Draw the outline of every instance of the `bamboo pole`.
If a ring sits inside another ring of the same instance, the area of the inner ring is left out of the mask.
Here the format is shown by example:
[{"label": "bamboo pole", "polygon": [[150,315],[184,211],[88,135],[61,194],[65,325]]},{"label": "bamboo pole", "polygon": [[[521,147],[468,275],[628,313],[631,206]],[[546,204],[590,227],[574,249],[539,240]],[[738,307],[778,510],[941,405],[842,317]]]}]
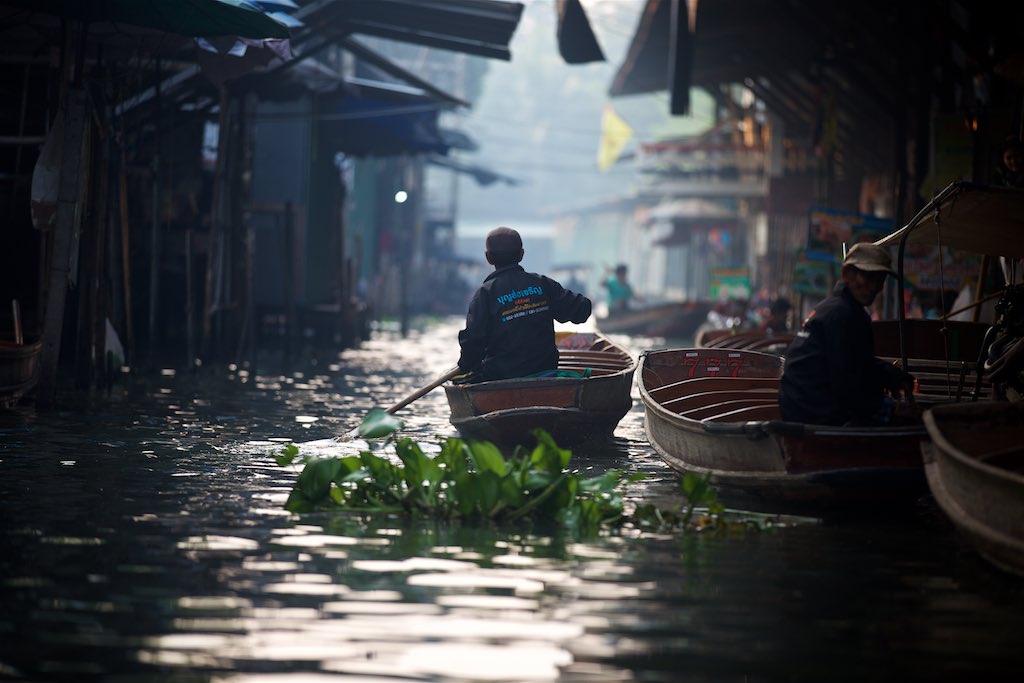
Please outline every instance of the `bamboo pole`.
[{"label": "bamboo pole", "polygon": [[20,305],[18,299],[12,299],[12,310],[14,330],[14,343],[20,346],[24,344],[24,341],[22,328],[20,310]]},{"label": "bamboo pole", "polygon": [[130,228],[127,194],[127,161],[122,142],[119,175],[119,219],[121,231],[121,256],[123,297],[126,337],[128,348],[126,362],[134,362],[135,356],[135,346],[131,291]]},{"label": "bamboo pole", "polygon": [[159,292],[161,253],[162,242],[161,237],[160,205],[161,201],[161,162],[160,158],[161,146],[161,90],[160,86],[161,74],[161,60],[157,57],[155,66],[156,72],[156,79],[154,104],[155,152],[152,162],[150,248],[149,298],[147,346],[150,364],[154,362],[157,347],[156,330],[159,313]]}]

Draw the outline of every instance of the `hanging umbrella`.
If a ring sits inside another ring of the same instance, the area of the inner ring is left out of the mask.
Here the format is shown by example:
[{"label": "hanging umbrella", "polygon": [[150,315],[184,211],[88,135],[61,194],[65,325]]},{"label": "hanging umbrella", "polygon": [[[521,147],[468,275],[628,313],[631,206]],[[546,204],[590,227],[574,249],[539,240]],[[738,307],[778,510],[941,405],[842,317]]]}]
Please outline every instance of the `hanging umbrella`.
[{"label": "hanging umbrella", "polygon": [[135,25],[191,37],[229,35],[253,38],[289,38],[288,29],[263,11],[261,7],[247,0],[0,0],[0,5],[24,8],[32,12],[54,15],[87,22],[102,21]]}]

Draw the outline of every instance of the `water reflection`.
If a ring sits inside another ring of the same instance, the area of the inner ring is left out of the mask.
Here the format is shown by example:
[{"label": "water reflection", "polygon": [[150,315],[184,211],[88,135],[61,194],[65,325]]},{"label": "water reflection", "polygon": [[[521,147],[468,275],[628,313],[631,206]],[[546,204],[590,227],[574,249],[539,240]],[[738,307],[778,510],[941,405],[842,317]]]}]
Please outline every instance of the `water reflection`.
[{"label": "water reflection", "polygon": [[[291,440],[329,456],[355,453],[366,443],[331,437],[348,432],[369,408],[393,403],[453,364],[454,324],[402,340],[389,336],[297,370],[237,369],[200,380],[182,374],[133,379],[104,402],[85,398],[73,409],[41,415],[24,410],[0,414],[0,673],[14,679],[57,681],[351,681],[728,681],[1016,678],[1024,659],[1018,640],[1024,621],[1024,585],[987,567],[930,507],[909,520],[828,526],[797,519],[762,531],[714,535],[641,534],[633,530],[584,541],[528,529],[515,531],[324,514],[295,516],[282,509],[296,474],[273,463],[273,452]],[[576,453],[574,464],[591,474],[618,467],[650,475],[629,489],[628,500],[678,505],[677,480],[645,443],[638,399],[610,445]],[[431,444],[453,434],[443,393],[437,390],[401,413],[413,438]]]}]

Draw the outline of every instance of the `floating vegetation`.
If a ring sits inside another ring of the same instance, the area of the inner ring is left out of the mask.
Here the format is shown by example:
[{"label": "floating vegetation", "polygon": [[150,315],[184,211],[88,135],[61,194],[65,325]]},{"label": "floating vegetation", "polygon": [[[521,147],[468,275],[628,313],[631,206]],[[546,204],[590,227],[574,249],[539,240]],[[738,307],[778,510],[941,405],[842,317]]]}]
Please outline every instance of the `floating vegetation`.
[{"label": "floating vegetation", "polygon": [[[571,533],[588,534],[627,525],[642,529],[701,529],[722,527],[723,510],[706,478],[686,474],[681,481],[686,503],[678,510],[661,510],[652,505],[636,506],[632,515],[626,515],[621,487],[644,478],[642,474],[612,470],[588,479],[568,469],[572,451],[560,448],[545,430],[533,430],[537,445],[531,449],[519,445],[507,459],[494,443],[453,438],[443,441],[438,455],[429,458],[411,438],[395,438],[403,423],[380,409],[371,410],[355,432],[365,439],[386,439],[382,445],[392,443],[400,464],[366,449],[356,456],[321,458],[302,456],[297,446],[288,444],[275,456],[279,466],[304,465],[284,507],[298,513],[327,510],[364,514],[399,515],[475,523],[553,522]],[[697,508],[707,511],[695,516]]]}]

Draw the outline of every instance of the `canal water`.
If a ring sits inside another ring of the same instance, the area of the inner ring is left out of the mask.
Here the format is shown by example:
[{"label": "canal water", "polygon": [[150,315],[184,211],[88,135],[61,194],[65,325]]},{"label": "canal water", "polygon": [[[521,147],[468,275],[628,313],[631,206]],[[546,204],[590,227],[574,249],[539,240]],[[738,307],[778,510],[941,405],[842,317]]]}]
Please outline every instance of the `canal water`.
[{"label": "canal water", "polygon": [[[810,519],[777,519],[763,528],[723,533],[615,533],[584,540],[429,524],[355,520],[336,514],[293,515],[282,508],[297,472],[276,466],[272,454],[288,441],[341,456],[365,446],[357,440],[324,441],[348,432],[372,406],[389,406],[455,363],[458,320],[433,324],[402,339],[396,331],[378,330],[362,348],[304,360],[287,371],[259,368],[129,377],[106,397],[64,397],[64,409],[43,414],[24,407],[0,414],[0,680],[137,682],[210,681],[266,683],[341,680],[362,683],[504,681],[934,681],[1021,680],[1024,675],[1024,581],[1001,573],[979,558],[927,500],[910,515],[828,523]],[[573,466],[590,473],[616,468],[649,475],[627,489],[627,502],[679,506],[678,480],[644,441],[642,406],[637,397],[610,444],[574,451]],[[408,434],[426,446],[454,434],[440,388],[400,411]],[[637,353],[652,342],[625,339]]]}]

